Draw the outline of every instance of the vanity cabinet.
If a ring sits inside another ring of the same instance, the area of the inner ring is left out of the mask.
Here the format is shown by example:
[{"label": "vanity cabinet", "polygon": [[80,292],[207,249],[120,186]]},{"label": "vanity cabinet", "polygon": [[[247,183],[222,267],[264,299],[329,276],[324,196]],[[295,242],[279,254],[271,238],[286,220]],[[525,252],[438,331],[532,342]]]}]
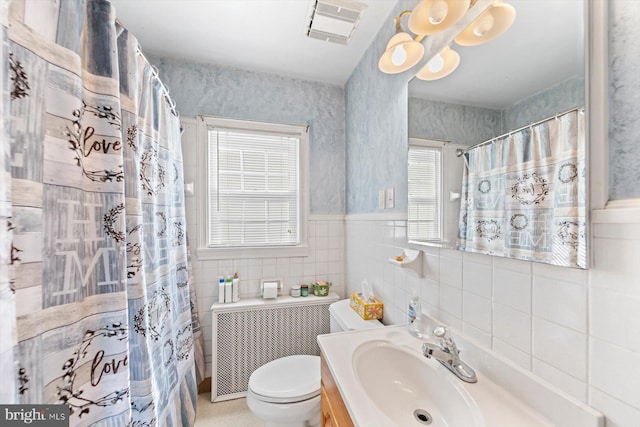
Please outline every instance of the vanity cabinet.
[{"label": "vanity cabinet", "polygon": [[353,423],[333,377],[326,363],[324,356],[321,353],[321,427],[354,427]]}]

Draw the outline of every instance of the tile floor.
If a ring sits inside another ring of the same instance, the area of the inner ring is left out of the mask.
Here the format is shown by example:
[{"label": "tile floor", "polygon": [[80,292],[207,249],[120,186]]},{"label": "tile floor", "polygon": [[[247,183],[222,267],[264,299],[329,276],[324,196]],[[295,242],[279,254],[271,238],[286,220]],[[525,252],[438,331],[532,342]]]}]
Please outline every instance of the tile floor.
[{"label": "tile floor", "polygon": [[203,393],[198,395],[195,425],[194,427],[264,427],[265,423],[253,415],[247,406],[245,398],[219,402],[211,403],[210,398],[210,393]]}]

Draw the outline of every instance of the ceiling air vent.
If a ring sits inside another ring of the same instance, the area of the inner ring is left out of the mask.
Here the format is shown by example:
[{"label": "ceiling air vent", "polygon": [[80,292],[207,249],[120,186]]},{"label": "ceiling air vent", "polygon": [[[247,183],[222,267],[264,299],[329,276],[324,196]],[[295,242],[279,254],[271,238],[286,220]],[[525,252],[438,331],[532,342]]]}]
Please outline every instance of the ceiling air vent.
[{"label": "ceiling air vent", "polygon": [[307,30],[307,36],[313,38],[340,44],[347,44],[350,39],[353,35],[360,19],[367,6],[364,4],[350,1],[338,0],[314,0],[313,4],[313,8]]}]

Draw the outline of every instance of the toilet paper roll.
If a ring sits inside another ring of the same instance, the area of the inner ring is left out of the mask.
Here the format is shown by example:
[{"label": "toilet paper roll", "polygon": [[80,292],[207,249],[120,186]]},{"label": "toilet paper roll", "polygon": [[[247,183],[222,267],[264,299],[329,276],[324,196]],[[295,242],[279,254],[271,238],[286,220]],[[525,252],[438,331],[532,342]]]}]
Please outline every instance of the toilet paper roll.
[{"label": "toilet paper roll", "polygon": [[263,298],[266,299],[272,299],[277,297],[278,289],[278,283],[276,282],[264,282],[263,285]]}]

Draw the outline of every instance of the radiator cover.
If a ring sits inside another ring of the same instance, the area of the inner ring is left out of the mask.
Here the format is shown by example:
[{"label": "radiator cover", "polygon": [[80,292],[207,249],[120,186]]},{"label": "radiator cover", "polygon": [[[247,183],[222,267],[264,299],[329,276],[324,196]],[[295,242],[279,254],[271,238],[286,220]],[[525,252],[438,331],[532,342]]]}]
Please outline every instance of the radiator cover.
[{"label": "radiator cover", "polygon": [[300,354],[319,355],[320,351],[317,342],[317,335],[329,333],[330,328],[329,305],[338,300],[338,296],[332,293],[326,297],[280,297],[274,300],[250,299],[231,304],[215,304],[211,307],[212,315],[212,384],[211,402],[233,399],[246,396],[249,378],[253,371],[266,363],[284,356]]}]

